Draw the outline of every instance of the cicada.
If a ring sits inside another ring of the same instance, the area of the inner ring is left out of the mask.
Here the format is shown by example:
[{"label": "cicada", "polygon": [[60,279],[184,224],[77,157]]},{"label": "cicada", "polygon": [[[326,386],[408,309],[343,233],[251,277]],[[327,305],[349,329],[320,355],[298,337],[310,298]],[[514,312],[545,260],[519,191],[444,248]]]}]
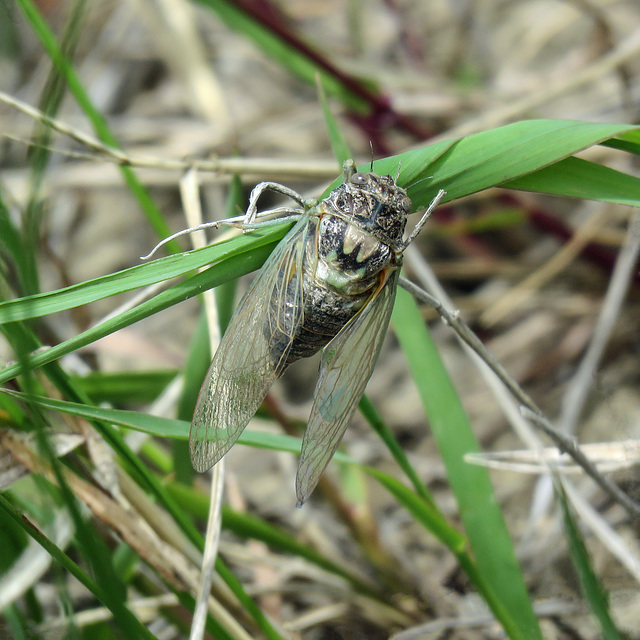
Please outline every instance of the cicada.
[{"label": "cicada", "polygon": [[[410,199],[392,176],[358,172],[353,161],[345,162],[342,183],[320,202],[307,203],[297,222],[268,259],[239,304],[215,354],[197,402],[190,433],[190,453],[193,467],[202,473],[215,464],[229,451],[257,410],[271,386],[293,362],[322,350],[319,376],[303,441],[296,479],[298,506],[306,501],[338,447],[373,370],[389,322],[394,302],[403,253],[444,194],[441,190],[409,238],[404,240],[405,225],[413,207]],[[266,187],[291,195],[291,190],[266,182],[252,194],[249,219],[255,217],[255,200]]]}]

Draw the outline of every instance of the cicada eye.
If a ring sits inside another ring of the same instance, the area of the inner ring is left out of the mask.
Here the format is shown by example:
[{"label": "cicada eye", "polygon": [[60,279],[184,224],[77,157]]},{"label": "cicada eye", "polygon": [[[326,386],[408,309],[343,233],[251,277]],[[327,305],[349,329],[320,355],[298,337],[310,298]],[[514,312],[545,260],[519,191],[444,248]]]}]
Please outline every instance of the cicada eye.
[{"label": "cicada eye", "polygon": [[364,186],[368,181],[368,175],[364,173],[359,172],[352,175],[350,179],[351,183],[357,186]]},{"label": "cicada eye", "polygon": [[404,196],[401,201],[400,203],[400,207],[405,211],[410,214],[413,205],[411,200],[408,196]]}]

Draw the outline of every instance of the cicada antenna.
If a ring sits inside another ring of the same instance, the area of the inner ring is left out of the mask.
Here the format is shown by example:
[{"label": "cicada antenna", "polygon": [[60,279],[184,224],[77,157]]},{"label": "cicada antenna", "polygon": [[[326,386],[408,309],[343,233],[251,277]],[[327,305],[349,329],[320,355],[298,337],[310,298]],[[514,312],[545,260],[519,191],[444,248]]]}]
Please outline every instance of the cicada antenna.
[{"label": "cicada antenna", "polygon": [[433,176],[432,174],[431,176],[427,176],[420,179],[416,181],[407,187],[406,188],[406,189],[410,189],[424,181],[428,180],[434,177]]},{"label": "cicada antenna", "polygon": [[401,169],[401,161],[398,162],[398,167],[396,175],[394,182],[397,184],[399,177]]}]

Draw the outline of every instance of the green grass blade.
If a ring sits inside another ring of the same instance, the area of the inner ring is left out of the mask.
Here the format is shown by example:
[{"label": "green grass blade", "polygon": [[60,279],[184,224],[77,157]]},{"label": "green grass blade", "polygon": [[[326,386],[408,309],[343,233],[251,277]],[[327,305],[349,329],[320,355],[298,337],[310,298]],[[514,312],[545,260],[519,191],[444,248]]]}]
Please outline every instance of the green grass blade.
[{"label": "green grass blade", "polygon": [[37,528],[29,523],[14,507],[4,494],[0,494],[0,509],[6,517],[14,521],[72,575],[82,584],[101,602],[114,613],[114,621],[120,625],[126,638],[139,638],[149,640],[155,639],[154,635],[143,625],[136,618],[127,607],[91,578],[71,559]]},{"label": "green grass blade", "polygon": [[566,494],[560,482],[555,481],[555,493],[559,501],[562,510],[564,527],[573,564],[577,572],[582,591],[590,608],[600,625],[603,640],[623,640],[623,637],[617,629],[610,613],[608,595],[600,583],[595,573],[585,544],[569,505]]},{"label": "green grass blade", "polygon": [[640,131],[634,130],[629,132],[621,134],[617,139],[609,140],[602,143],[603,146],[617,149],[638,155],[640,155]]},{"label": "green grass blade", "polygon": [[[98,421],[143,432],[158,437],[184,440],[188,439],[190,427],[190,421],[165,418],[135,411],[103,408],[85,404],[54,399],[44,396],[30,395],[4,390],[6,394],[44,409],[53,410],[94,421]],[[299,454],[301,439],[292,436],[245,429],[238,441],[239,443],[260,448]],[[355,463],[345,453],[337,452],[334,458],[340,462]]]},{"label": "green grass blade", "polygon": [[240,273],[244,270],[250,271],[261,265],[269,254],[274,245],[266,245],[248,255],[235,256],[187,279],[134,308],[104,322],[64,342],[31,356],[23,362],[7,367],[0,372],[0,384],[5,382],[20,374],[27,367],[34,369],[54,361],[61,357],[116,331],[196,295],[208,288],[214,287],[228,280],[231,274]]},{"label": "green grass blade", "polygon": [[416,493],[432,507],[435,508],[435,503],[430,493],[411,464],[406,454],[391,430],[378,413],[368,397],[365,394],[360,401],[359,408],[370,425],[385,444],[398,465],[403,471],[412,484]]},{"label": "green grass blade", "polygon": [[320,75],[316,75],[316,81],[319,99],[321,104],[326,127],[329,137],[333,154],[338,162],[338,170],[341,171],[343,163],[347,160],[354,158],[341,131],[333,115],[329,106]]},{"label": "green grass blade", "polygon": [[461,517],[481,573],[504,608],[515,618],[524,638],[541,638],[538,623],[532,608],[512,544],[485,468],[464,463],[464,454],[480,451],[462,406],[425,326],[416,304],[407,292],[399,289],[392,318],[396,335],[407,358],[412,375],[418,387],[433,434],[446,467],[450,484],[458,502]]},{"label": "green grass blade", "polygon": [[[71,92],[91,123],[98,137],[106,144],[115,148],[119,147],[118,143],[100,112],[96,109],[71,65],[59,47],[55,37],[32,0],[16,0],[19,7],[39,38],[51,60],[65,79]],[[150,223],[160,238],[170,235],[171,231],[146,190],[132,169],[128,166],[120,165],[120,170],[129,189],[133,194]],[[170,243],[168,249],[174,252],[180,251],[174,243]]]},{"label": "green grass blade", "polygon": [[168,280],[174,277],[182,276],[208,264],[219,264],[222,268],[228,260],[244,256],[243,260],[235,263],[237,268],[232,270],[227,263],[228,279],[241,276],[260,266],[260,262],[251,259],[254,250],[266,247],[269,253],[289,228],[286,224],[250,233],[213,245],[201,249],[163,258],[55,291],[39,294],[0,303],[0,324],[39,317],[73,308],[115,295]]},{"label": "green grass blade", "polygon": [[[548,120],[533,120],[515,123],[455,140],[448,140],[376,161],[374,165],[376,172],[395,175],[400,165],[399,184],[406,188],[416,208],[427,207],[440,187],[446,191],[445,202],[497,185],[503,186],[507,183],[555,164],[581,150],[635,130],[632,125]],[[640,179],[627,176],[624,195],[634,202],[640,202]],[[545,191],[545,180],[540,183],[540,190]],[[362,165],[361,170],[368,170],[368,166]],[[339,182],[335,181],[331,189]]]},{"label": "green grass blade", "polygon": [[576,198],[597,200],[632,206],[640,206],[640,179],[613,169],[593,163],[580,158],[570,157],[549,166],[515,180],[504,183],[500,186],[512,189],[518,189]]}]

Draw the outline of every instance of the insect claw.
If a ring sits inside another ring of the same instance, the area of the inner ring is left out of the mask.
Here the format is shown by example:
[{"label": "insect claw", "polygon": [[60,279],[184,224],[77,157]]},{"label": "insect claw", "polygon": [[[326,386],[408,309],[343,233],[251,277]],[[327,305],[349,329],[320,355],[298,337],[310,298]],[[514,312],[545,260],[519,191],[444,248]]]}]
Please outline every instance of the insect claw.
[{"label": "insect claw", "polygon": [[351,176],[353,176],[357,171],[357,165],[353,159],[349,159],[343,162],[343,181],[346,185],[350,180]]}]

